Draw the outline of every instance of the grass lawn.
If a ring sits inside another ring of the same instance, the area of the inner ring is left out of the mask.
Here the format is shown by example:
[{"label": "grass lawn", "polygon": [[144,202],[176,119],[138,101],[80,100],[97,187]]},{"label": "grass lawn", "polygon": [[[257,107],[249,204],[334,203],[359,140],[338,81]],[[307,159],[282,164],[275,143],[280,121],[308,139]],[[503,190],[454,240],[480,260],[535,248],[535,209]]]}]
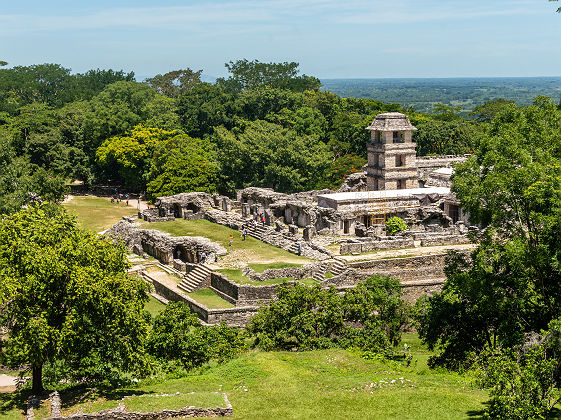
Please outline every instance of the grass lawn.
[{"label": "grass lawn", "polygon": [[[142,228],[155,229],[171,234],[173,236],[200,236],[205,237],[225,247],[229,253],[236,251],[243,251],[252,255],[251,261],[257,259],[258,262],[293,262],[303,264],[312,260],[295,255],[283,249],[267,244],[252,237],[248,236],[245,241],[241,240],[239,232],[233,229],[203,219],[199,220],[191,220],[178,219],[174,221],[150,223],[144,222]],[[229,236],[232,235],[234,239],[232,248],[229,245]]]},{"label": "grass lawn", "polygon": [[213,290],[207,288],[208,289],[202,289],[186,294],[188,296],[210,309],[220,309],[233,308],[236,306],[218,296]]},{"label": "grass lawn", "polygon": [[137,214],[137,208],[130,206],[126,206],[125,202],[115,203],[111,203],[109,199],[100,197],[88,196],[75,196],[73,199],[63,204],[69,212],[74,213],[85,228],[98,232],[109,228],[118,221],[122,219],[122,216],[128,216]]},{"label": "grass lawn", "polygon": [[149,295],[149,300],[145,305],[144,309],[147,311],[154,317],[159,314],[159,313],[165,309],[166,305],[162,303],[153,297],[153,296]]},{"label": "grass lawn", "polygon": [[292,263],[288,263],[278,262],[280,263],[261,264],[257,263],[253,264],[248,264],[248,267],[252,269],[257,273],[262,273],[266,270],[271,269],[278,269],[296,267],[301,267],[302,265],[303,264]]},{"label": "grass lawn", "polygon": [[[408,368],[401,362],[378,360],[366,360],[351,352],[337,349],[303,352],[264,352],[252,351],[221,365],[214,365],[183,377],[170,379],[156,378],[142,381],[135,387],[122,390],[113,390],[110,395],[105,395],[108,399],[119,400],[125,395],[137,394],[163,394],[196,392],[203,394],[215,391],[225,392],[234,408],[234,419],[456,419],[481,416],[488,394],[473,387],[469,378],[453,373],[429,370],[426,363],[429,352],[421,347],[415,335],[407,334],[403,340],[413,347],[414,364]],[[24,399],[20,398],[21,406],[0,412],[2,418],[20,418]],[[141,408],[152,404],[152,398],[138,399]],[[10,398],[6,395],[0,402],[8,403]],[[63,403],[70,398],[62,392]],[[178,405],[184,404],[179,400]]]},{"label": "grass lawn", "polygon": [[267,285],[280,284],[289,281],[298,281],[305,284],[309,285],[313,285],[318,283],[313,279],[303,279],[297,280],[293,278],[280,278],[272,279],[261,281],[251,280],[246,276],[242,276],[242,270],[238,269],[220,269],[215,271],[217,271],[223,274],[230,280],[234,282],[239,284],[260,285]]}]

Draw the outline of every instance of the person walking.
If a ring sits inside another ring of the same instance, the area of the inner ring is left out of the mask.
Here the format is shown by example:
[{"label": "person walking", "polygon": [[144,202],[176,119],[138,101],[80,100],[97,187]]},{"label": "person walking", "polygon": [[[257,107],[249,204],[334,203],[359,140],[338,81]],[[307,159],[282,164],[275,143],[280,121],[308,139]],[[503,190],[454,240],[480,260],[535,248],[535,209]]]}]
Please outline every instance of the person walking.
[{"label": "person walking", "polygon": [[265,220],[266,222],[265,213],[262,213],[261,216],[262,225],[265,226]]},{"label": "person walking", "polygon": [[229,235],[229,246],[231,247],[233,243],[233,239],[234,239],[232,235]]},{"label": "person walking", "polygon": [[247,230],[244,226],[244,229],[242,231],[242,240],[245,241],[246,239],[247,234]]},{"label": "person walking", "polygon": [[202,251],[201,254],[201,261],[199,262],[204,263],[206,262],[207,255],[205,251]]}]

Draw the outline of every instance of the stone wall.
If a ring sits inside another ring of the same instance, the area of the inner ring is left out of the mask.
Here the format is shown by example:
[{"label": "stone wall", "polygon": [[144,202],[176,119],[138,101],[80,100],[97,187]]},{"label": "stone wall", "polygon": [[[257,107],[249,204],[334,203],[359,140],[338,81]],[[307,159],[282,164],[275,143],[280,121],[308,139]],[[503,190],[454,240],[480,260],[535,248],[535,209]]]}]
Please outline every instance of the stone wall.
[{"label": "stone wall", "polygon": [[[61,420],[65,419],[72,420],[90,420],[94,419],[111,420],[155,420],[173,418],[215,417],[233,416],[233,408],[225,393],[221,393],[224,397],[224,403],[225,407],[205,408],[197,407],[187,407],[177,410],[165,410],[158,412],[136,413],[138,412],[126,412],[124,404],[121,402],[117,408],[104,410],[92,413],[79,413],[64,417],[60,415],[60,399],[57,392],[55,397],[51,396],[51,412],[53,416],[44,420]],[[170,395],[160,395],[164,397]]]},{"label": "stone wall", "polygon": [[424,280],[445,277],[444,268],[446,254],[431,255],[408,257],[349,263],[349,265],[354,271],[356,279],[360,280],[375,274],[388,275],[397,278],[403,282],[405,281]]},{"label": "stone wall", "polygon": [[344,255],[347,254],[360,254],[360,253],[378,250],[388,250],[408,248],[414,247],[414,242],[413,238],[400,238],[381,240],[374,240],[369,238],[366,240],[358,240],[342,243],[340,247],[340,254]]},{"label": "stone wall", "polygon": [[[155,293],[172,302],[182,302],[189,306],[190,310],[194,313],[204,322],[208,324],[216,324],[224,322],[230,326],[246,326],[251,317],[256,314],[258,307],[255,303],[259,300],[255,299],[253,300],[239,301],[239,307],[222,309],[210,309],[180,292],[171,289],[162,283],[145,273],[144,277],[148,279],[153,285]],[[230,295],[224,293],[224,290],[235,295],[237,294],[237,288],[235,287],[228,289],[223,285],[219,285],[222,289],[221,293],[213,286],[212,277],[210,288],[216,292],[222,297],[234,304],[238,303],[237,299],[233,299]],[[227,279],[213,272],[213,276],[220,277],[230,283]],[[242,296],[251,297],[252,293],[242,293]],[[270,294],[266,294],[270,299],[275,296]],[[215,279],[214,284],[218,282]]]},{"label": "stone wall", "polygon": [[122,241],[131,251],[141,255],[145,252],[154,257],[167,264],[173,264],[175,258],[184,262],[195,263],[200,262],[202,252],[206,252],[208,260],[213,260],[215,255],[224,255],[227,253],[225,248],[218,244],[213,242],[206,238],[186,236],[180,237],[174,237],[168,234],[156,230],[144,229],[140,229],[138,224],[130,223],[126,221],[120,221],[107,231],[107,235],[115,240]]},{"label": "stone wall", "polygon": [[261,273],[256,273],[252,268],[246,268],[242,270],[242,274],[255,281],[264,281],[272,279],[287,278],[293,278],[297,280],[309,278],[313,277],[314,272],[318,270],[318,266],[309,264],[302,267],[289,267],[277,269],[268,269]]}]

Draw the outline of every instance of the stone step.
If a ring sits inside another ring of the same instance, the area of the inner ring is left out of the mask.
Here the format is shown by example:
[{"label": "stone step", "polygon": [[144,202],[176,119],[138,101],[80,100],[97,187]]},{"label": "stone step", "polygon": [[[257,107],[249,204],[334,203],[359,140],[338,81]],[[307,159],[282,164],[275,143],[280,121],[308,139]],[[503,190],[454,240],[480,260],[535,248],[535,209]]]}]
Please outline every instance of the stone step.
[{"label": "stone step", "polygon": [[211,269],[203,264],[199,264],[196,268],[184,276],[182,282],[178,286],[179,288],[188,292],[192,292],[198,288],[212,271]]}]

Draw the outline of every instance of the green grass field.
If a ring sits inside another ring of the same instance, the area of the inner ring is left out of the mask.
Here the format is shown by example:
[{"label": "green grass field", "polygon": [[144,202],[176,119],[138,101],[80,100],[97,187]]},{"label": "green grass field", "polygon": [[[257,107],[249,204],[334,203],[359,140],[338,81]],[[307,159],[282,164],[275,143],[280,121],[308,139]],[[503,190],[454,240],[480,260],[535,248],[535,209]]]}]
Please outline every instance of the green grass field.
[{"label": "green grass field", "polygon": [[[402,362],[382,360],[366,360],[351,352],[337,349],[303,352],[264,352],[252,351],[221,365],[214,365],[183,377],[170,379],[158,378],[143,380],[134,388],[113,390],[96,404],[104,406],[111,405],[106,399],[120,400],[124,395],[186,393],[195,392],[203,394],[215,391],[225,392],[234,408],[234,419],[463,419],[481,416],[488,395],[473,386],[469,378],[444,371],[432,371],[428,369],[426,361],[430,353],[421,347],[415,334],[406,334],[403,341],[412,346],[414,363],[408,368]],[[21,419],[23,399],[0,394],[0,405],[9,406],[12,400],[19,401],[22,405],[0,412],[0,417],[10,419]],[[136,409],[141,410],[151,404],[150,399],[139,399]],[[62,393],[63,402],[85,403]],[[72,404],[66,403],[66,410],[71,410]],[[181,401],[173,404],[183,405]]]},{"label": "green grass field", "polygon": [[210,309],[220,309],[233,308],[236,306],[223,299],[219,296],[213,291],[209,289],[202,289],[186,294],[188,296]]},{"label": "green grass field", "polygon": [[144,309],[147,311],[154,317],[158,314],[165,309],[166,305],[162,303],[153,297],[153,296],[149,295],[149,300],[145,305]]},{"label": "green grass field", "polygon": [[75,196],[73,199],[63,204],[68,211],[76,215],[83,227],[98,232],[109,228],[124,217],[137,214],[137,209],[124,203],[111,203],[109,199],[100,197],[88,196]]}]

